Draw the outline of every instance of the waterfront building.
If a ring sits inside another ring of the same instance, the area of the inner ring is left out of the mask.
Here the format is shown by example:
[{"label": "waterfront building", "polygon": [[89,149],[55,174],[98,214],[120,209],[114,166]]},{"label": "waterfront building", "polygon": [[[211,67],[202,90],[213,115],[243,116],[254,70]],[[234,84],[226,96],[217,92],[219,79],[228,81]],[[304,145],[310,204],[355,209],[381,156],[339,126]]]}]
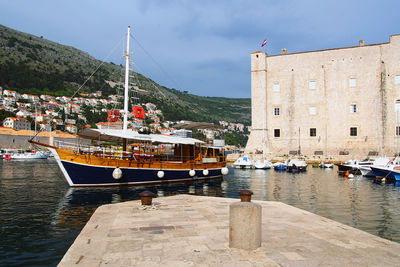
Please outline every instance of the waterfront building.
[{"label": "waterfront building", "polygon": [[3,126],[11,128],[15,130],[30,130],[31,128],[31,124],[28,120],[24,118],[8,117],[3,121]]},{"label": "waterfront building", "polygon": [[362,41],[356,46],[306,52],[290,53],[283,49],[282,54],[269,56],[264,52],[259,51],[251,53],[251,74],[252,120],[251,133],[246,148],[247,153],[264,150],[274,156],[292,154],[333,156],[347,154],[354,156],[383,155],[392,156],[399,151],[400,139],[400,35],[392,35],[388,43],[371,44],[367,45]]}]

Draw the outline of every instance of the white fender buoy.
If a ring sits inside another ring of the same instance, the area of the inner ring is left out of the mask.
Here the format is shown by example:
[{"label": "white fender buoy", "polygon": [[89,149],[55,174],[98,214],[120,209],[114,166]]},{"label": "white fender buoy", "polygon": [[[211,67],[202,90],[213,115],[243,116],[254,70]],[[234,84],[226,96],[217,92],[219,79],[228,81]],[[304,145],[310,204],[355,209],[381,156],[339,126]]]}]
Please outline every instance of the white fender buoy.
[{"label": "white fender buoy", "polygon": [[195,176],[196,173],[195,170],[191,169],[189,172],[189,174],[191,177]]},{"label": "white fender buoy", "polygon": [[229,173],[229,169],[227,167],[223,167],[221,170],[221,174],[223,175],[227,175]]},{"label": "white fender buoy", "polygon": [[165,174],[164,171],[161,170],[157,172],[157,177],[161,179],[162,178],[163,178]]},{"label": "white fender buoy", "polygon": [[204,169],[203,171],[203,175],[206,176],[208,176],[209,172],[207,169]]},{"label": "white fender buoy", "polygon": [[116,167],[113,172],[112,174],[113,178],[117,180],[122,178],[123,174],[121,169],[118,167]]},{"label": "white fender buoy", "polygon": [[348,174],[350,175],[347,177],[352,178],[355,176],[353,174]]}]

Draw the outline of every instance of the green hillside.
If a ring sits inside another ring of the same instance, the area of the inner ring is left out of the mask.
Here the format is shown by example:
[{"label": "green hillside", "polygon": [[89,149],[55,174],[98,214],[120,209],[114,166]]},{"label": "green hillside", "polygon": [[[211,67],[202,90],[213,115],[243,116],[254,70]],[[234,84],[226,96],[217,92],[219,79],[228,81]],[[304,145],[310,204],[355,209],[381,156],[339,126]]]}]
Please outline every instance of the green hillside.
[{"label": "green hillside", "polygon": [[[0,25],[0,86],[24,93],[39,94],[62,95],[71,96],[99,65],[102,62],[84,52],[70,46],[61,45],[43,38],[20,32]],[[216,97],[201,97],[161,86],[140,74],[131,74],[135,76],[135,85],[142,89],[136,92],[141,102],[153,102],[162,110],[166,120],[187,120],[207,122],[216,122],[220,120],[250,124],[250,99],[240,99]],[[117,83],[121,81],[122,67],[111,63],[104,63],[90,80],[86,84],[81,92],[92,92],[101,90],[105,96],[117,93],[117,86],[111,87],[110,81]]]}]

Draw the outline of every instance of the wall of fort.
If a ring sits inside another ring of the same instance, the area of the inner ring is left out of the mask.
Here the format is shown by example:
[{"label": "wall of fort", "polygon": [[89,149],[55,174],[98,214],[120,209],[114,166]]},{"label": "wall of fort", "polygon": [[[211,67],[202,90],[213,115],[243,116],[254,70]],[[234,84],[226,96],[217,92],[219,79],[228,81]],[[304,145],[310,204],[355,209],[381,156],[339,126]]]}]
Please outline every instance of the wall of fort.
[{"label": "wall of fort", "polygon": [[392,35],[389,43],[366,45],[360,40],[360,46],[316,51],[287,54],[269,56],[263,52],[253,52],[251,56],[252,128],[246,148],[247,153],[265,151],[272,156],[283,155],[300,151],[304,155],[312,156],[316,155],[333,156],[348,153],[355,156],[365,156],[369,154],[394,155],[400,145],[399,135],[396,135],[396,126],[400,125],[400,115],[396,111],[396,104],[400,111],[400,35]]}]

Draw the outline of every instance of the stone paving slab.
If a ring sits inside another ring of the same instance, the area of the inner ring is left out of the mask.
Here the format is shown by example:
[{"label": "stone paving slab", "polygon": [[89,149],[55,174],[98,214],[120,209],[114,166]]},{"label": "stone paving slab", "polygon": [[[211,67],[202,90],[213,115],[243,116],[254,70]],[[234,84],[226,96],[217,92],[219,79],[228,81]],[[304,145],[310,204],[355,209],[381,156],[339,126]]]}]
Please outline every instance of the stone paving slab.
[{"label": "stone paving slab", "polygon": [[229,248],[229,205],[240,200],[234,199],[185,195],[179,195],[153,199],[153,206],[144,210],[139,200],[100,206],[93,215],[63,258],[58,266],[127,266],[142,265],[147,267],[154,266],[352,266],[400,266],[400,244],[390,241],[280,202],[264,201],[252,201],[262,206],[262,247],[252,251]]}]

